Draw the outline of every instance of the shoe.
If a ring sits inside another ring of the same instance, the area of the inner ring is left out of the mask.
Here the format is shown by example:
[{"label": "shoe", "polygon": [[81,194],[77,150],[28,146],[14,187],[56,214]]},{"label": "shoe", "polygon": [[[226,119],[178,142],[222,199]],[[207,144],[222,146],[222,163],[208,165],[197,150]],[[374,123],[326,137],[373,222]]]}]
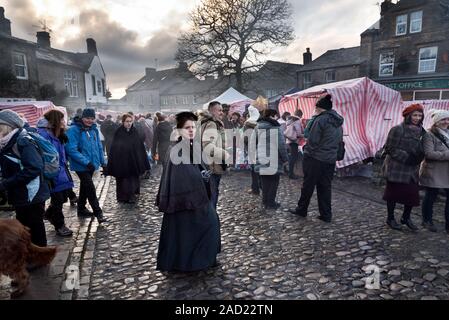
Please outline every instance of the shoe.
[{"label": "shoe", "polygon": [[419,230],[418,227],[416,227],[413,223],[411,219],[406,219],[408,220],[402,219],[401,220],[401,224],[406,225],[409,229],[413,231],[417,231]]},{"label": "shoe", "polygon": [[68,237],[72,236],[73,233],[72,230],[71,230],[64,225],[60,228],[57,229],[56,232],[57,235],[63,237]]},{"label": "shoe", "polygon": [[307,213],[305,214],[300,213],[295,209],[289,209],[289,212],[295,215],[302,217],[305,217],[303,218],[307,217]]},{"label": "shoe", "polygon": [[107,220],[105,217],[104,217],[102,212],[95,214],[95,216],[97,219],[98,223],[100,223],[100,224],[108,221]]},{"label": "shoe", "polygon": [[318,219],[326,223],[331,223],[332,219],[323,217],[324,216],[319,216]]},{"label": "shoe", "polygon": [[434,222],[423,222],[422,225],[423,227],[431,232],[437,232],[437,229],[433,223]]},{"label": "shoe", "polygon": [[289,178],[291,180],[299,180],[299,176],[295,175],[290,175]]},{"label": "shoe", "polygon": [[77,213],[78,217],[93,217],[93,212],[90,211],[85,208],[83,209],[78,209]]},{"label": "shoe", "polygon": [[387,224],[391,229],[401,231],[402,229],[402,227],[397,223],[398,222],[394,219],[390,220],[387,220]]},{"label": "shoe", "polygon": [[268,205],[264,205],[265,209],[270,210],[275,210],[280,208],[281,206],[281,204],[276,202],[274,204]]},{"label": "shoe", "polygon": [[249,194],[256,195],[260,195],[260,191],[256,191],[251,189],[247,191]]}]

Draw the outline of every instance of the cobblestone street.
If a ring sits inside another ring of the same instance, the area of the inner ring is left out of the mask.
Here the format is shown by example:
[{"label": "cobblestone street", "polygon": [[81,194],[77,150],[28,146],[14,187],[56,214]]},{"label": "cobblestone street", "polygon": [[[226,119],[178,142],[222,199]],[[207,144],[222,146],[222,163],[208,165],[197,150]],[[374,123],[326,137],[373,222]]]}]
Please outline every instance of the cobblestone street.
[{"label": "cobblestone street", "polygon": [[[309,217],[304,219],[288,213],[288,208],[293,208],[298,200],[300,183],[282,177],[278,198],[282,203],[282,208],[276,211],[263,211],[260,207],[259,198],[245,193],[249,186],[249,173],[232,172],[222,180],[219,208],[222,237],[222,252],[219,256],[220,265],[214,269],[194,274],[169,274],[156,271],[156,258],[162,214],[158,213],[154,203],[159,181],[158,176],[143,181],[142,194],[136,206],[117,204],[115,197],[115,184],[112,179],[104,209],[109,222],[97,230],[93,256],[91,282],[87,292],[86,284],[82,297],[92,299],[338,299],[449,299],[449,237],[444,231],[442,221],[438,221],[439,233],[434,233],[424,230],[414,233],[407,230],[398,233],[385,227],[386,209],[381,199],[381,189],[362,179],[339,179],[335,180],[333,197],[334,219],[333,224],[325,224],[317,219],[316,195],[312,200]],[[366,288],[365,278],[371,274],[369,270],[373,265],[380,269],[380,288],[371,290]],[[414,209],[415,223],[420,224],[419,209]],[[436,216],[441,219],[442,207],[439,203],[436,209]]]}]

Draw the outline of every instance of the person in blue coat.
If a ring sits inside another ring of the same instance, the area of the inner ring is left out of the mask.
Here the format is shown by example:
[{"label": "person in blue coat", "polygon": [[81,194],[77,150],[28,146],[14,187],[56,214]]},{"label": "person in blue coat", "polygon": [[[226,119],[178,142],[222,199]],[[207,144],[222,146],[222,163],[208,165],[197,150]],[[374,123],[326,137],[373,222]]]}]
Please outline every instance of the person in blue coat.
[{"label": "person in blue coat", "polygon": [[[99,223],[105,222],[106,220],[100,207],[92,177],[95,172],[101,167],[105,167],[105,160],[97,126],[95,123],[95,110],[87,108],[83,110],[81,117],[75,117],[70,127],[67,132],[68,142],[65,147],[66,153],[68,156],[71,170],[76,172],[80,180],[80,189],[78,203],[78,216],[82,217],[95,215]],[[87,199],[94,212],[88,211],[86,207]]]},{"label": "person in blue coat", "polygon": [[67,143],[68,139],[65,133],[65,129],[64,114],[60,111],[55,109],[45,113],[44,118],[40,119],[37,124],[37,130],[40,135],[52,143],[58,152],[59,156],[59,172],[57,177],[52,181],[51,198],[51,202],[46,211],[46,217],[51,224],[52,222],[58,236],[67,237],[71,237],[73,232],[65,225],[63,210],[63,204],[68,201],[69,193],[73,187],[73,181],[67,166],[67,161],[64,146]]},{"label": "person in blue coat", "polygon": [[35,143],[27,132],[23,128],[24,122],[16,112],[9,110],[2,110],[0,113],[0,163],[2,178],[0,185],[0,192],[7,190],[9,204],[14,206],[16,217],[22,224],[30,229],[31,240],[35,245],[43,247],[47,245],[46,233],[43,218],[45,211],[45,201],[50,197],[49,186],[43,175],[44,171],[44,163],[41,155]]}]

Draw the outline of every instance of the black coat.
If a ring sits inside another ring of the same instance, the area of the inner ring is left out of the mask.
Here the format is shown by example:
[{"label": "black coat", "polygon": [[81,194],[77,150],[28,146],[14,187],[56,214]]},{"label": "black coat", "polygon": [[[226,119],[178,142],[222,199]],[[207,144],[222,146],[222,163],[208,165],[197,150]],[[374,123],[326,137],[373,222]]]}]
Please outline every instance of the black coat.
[{"label": "black coat", "polygon": [[158,124],[155,130],[153,141],[153,145],[152,152],[153,155],[158,154],[160,163],[165,163],[166,161],[167,152],[171,144],[170,138],[173,131],[172,125],[168,121],[163,121]]},{"label": "black coat", "polygon": [[150,165],[143,141],[141,140],[137,131],[133,126],[128,132],[122,125],[115,133],[108,159],[108,165],[107,170],[108,174],[117,178],[123,178],[142,175],[145,171],[150,170]]}]

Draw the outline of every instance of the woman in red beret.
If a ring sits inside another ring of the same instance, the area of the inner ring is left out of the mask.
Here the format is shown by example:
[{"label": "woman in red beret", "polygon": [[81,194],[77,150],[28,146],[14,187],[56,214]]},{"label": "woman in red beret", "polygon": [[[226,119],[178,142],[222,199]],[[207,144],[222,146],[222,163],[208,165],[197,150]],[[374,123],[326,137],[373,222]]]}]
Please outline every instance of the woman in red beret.
[{"label": "woman in red beret", "polygon": [[383,198],[387,202],[388,212],[387,225],[395,230],[401,230],[401,225],[395,219],[394,211],[397,203],[405,205],[401,222],[415,232],[419,229],[412,223],[411,214],[412,208],[420,205],[419,192],[419,167],[424,157],[421,140],[426,131],[423,129],[424,111],[422,105],[418,104],[413,104],[403,110],[404,122],[390,130],[385,147],[386,157],[382,169],[383,175],[387,180],[387,184]]}]

